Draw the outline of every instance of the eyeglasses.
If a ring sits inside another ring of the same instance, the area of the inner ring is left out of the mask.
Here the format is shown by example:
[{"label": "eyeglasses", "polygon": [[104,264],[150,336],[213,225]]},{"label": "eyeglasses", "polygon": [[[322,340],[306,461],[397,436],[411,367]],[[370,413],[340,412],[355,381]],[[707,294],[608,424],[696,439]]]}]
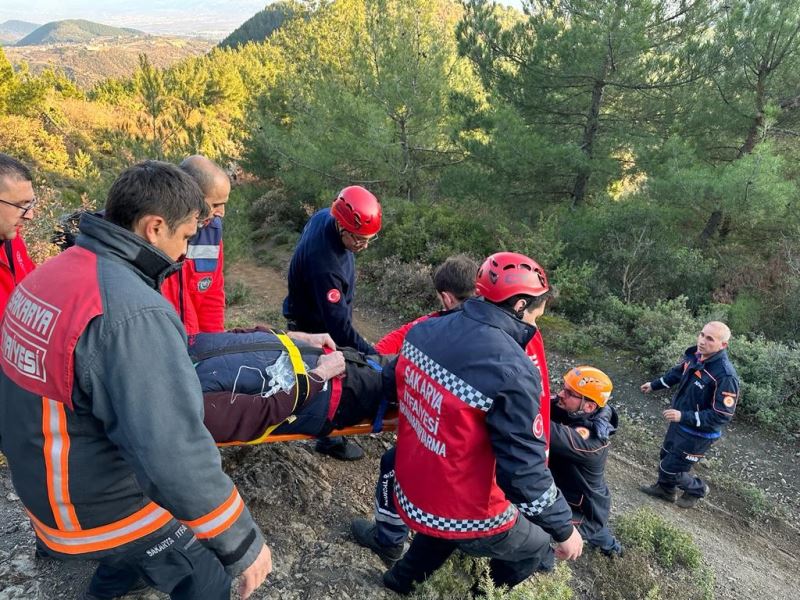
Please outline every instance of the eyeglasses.
[{"label": "eyeglasses", "polygon": [[371,243],[374,243],[378,238],[377,234],[370,236],[363,236],[357,235],[347,230],[342,230],[347,234],[348,234],[355,245],[362,246],[360,245],[366,246]]},{"label": "eyeglasses", "polygon": [[26,205],[21,205],[4,200],[0,199],[0,203],[2,203],[16,208],[22,210],[21,218],[24,218],[27,214],[29,212],[34,209],[38,201],[38,198],[34,198]]}]

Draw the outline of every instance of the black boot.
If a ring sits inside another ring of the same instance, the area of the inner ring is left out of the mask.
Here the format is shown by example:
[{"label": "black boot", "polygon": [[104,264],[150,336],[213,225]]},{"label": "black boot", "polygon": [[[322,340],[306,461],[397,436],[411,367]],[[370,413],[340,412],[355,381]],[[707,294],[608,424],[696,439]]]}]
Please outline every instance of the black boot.
[{"label": "black boot", "polygon": [[640,486],[640,491],[652,497],[658,498],[670,503],[676,502],[677,492],[675,489],[669,490],[663,487],[658,483],[648,486]]},{"label": "black boot", "polygon": [[358,544],[371,550],[381,558],[388,566],[392,566],[395,562],[401,558],[405,550],[405,544],[400,544],[396,546],[385,546],[379,543],[376,537],[377,530],[377,526],[374,522],[361,518],[351,521],[351,533]]},{"label": "black boot", "polygon": [[358,460],[364,457],[364,453],[360,446],[350,442],[344,437],[331,438],[327,437],[323,437],[318,439],[315,446],[315,450],[320,453],[342,461],[353,461]]}]

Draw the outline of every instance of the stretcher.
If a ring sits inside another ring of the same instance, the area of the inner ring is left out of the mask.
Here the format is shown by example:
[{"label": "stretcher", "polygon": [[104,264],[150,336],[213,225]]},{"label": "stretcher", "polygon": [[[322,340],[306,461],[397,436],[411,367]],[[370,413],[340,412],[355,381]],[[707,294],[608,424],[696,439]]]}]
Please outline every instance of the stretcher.
[{"label": "stretcher", "polygon": [[[327,437],[356,436],[374,433],[374,423],[370,422],[363,422],[355,425],[331,431]],[[284,435],[271,435],[265,438],[262,443],[269,443],[293,441],[316,439],[314,436],[303,434],[286,434]],[[396,431],[398,420],[396,410],[388,412],[383,420],[382,427],[378,433]]]}]

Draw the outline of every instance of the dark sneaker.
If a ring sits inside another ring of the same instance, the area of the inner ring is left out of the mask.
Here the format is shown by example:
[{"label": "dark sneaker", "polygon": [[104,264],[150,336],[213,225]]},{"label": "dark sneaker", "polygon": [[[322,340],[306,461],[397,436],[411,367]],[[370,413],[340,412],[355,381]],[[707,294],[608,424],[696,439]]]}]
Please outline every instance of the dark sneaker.
[{"label": "dark sneaker", "polygon": [[364,457],[364,453],[359,445],[349,442],[345,437],[333,438],[326,437],[318,439],[315,446],[315,450],[320,453],[342,461],[353,461],[358,460]]},{"label": "dark sneaker", "polygon": [[361,518],[351,521],[351,533],[358,544],[371,550],[381,558],[384,562],[390,566],[402,557],[405,550],[405,545],[401,544],[396,546],[383,546],[376,540],[377,526],[374,522]]},{"label": "dark sneaker", "polygon": [[675,503],[677,496],[677,490],[668,490],[656,483],[649,486],[640,486],[639,490],[649,496],[658,498],[670,503]]},{"label": "dark sneaker", "polygon": [[612,558],[610,559],[620,558],[620,559],[624,557],[625,551],[624,547],[618,543],[615,548],[607,549],[600,549],[601,553],[607,557]]},{"label": "dark sneaker", "polygon": [[704,484],[703,496],[690,495],[686,492],[683,493],[680,498],[678,498],[676,503],[678,507],[685,508],[694,508],[697,504],[700,499],[708,495],[710,490],[708,485]]}]

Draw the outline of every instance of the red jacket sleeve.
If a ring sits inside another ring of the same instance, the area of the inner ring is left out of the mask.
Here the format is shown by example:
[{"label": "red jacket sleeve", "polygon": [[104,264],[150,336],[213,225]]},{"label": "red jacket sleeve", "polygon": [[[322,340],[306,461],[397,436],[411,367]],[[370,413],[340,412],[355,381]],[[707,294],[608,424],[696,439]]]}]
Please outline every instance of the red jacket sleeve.
[{"label": "red jacket sleeve", "polygon": [[438,314],[438,312],[434,312],[420,317],[403,325],[387,334],[374,345],[375,350],[382,355],[388,355],[399,354],[403,344],[406,335],[411,328],[418,323]]}]

